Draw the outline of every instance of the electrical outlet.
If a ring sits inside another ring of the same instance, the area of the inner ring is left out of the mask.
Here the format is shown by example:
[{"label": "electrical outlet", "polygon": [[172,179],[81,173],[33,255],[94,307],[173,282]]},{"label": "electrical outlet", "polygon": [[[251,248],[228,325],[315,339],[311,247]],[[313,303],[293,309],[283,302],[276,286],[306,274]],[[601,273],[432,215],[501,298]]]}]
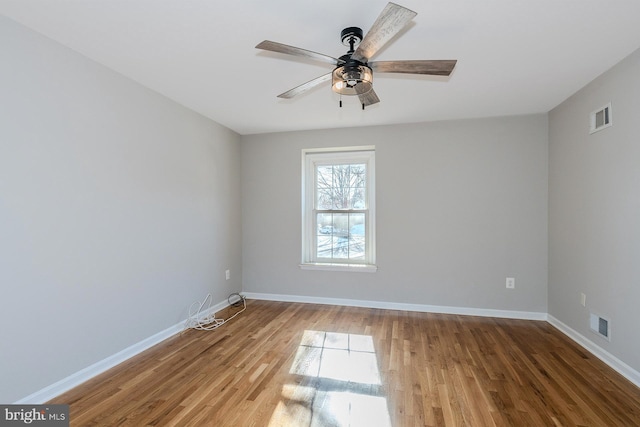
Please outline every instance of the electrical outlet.
[{"label": "electrical outlet", "polygon": [[581,297],[580,302],[583,307],[586,307],[586,294],[582,293],[581,292]]},{"label": "electrical outlet", "polygon": [[230,280],[230,270],[227,269],[225,272],[225,274],[226,280]]},{"label": "electrical outlet", "polygon": [[515,287],[515,278],[511,277],[507,277],[506,280],[506,288],[509,289],[514,289]]}]

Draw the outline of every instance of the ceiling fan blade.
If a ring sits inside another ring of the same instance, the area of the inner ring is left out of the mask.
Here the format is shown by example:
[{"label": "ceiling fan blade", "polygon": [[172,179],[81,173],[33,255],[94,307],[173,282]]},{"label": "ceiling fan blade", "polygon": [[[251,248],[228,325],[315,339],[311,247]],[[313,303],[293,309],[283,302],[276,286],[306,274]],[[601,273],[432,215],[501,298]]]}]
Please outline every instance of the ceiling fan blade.
[{"label": "ceiling fan blade", "polygon": [[256,45],[256,48],[275,52],[282,53],[309,58],[337,65],[345,62],[333,57],[315,52],[300,48],[291,46],[276,42],[266,40]]},{"label": "ceiling fan blade", "polygon": [[377,95],[373,89],[372,89],[366,93],[362,94],[358,94],[360,101],[364,106],[368,106],[380,102],[380,100]]},{"label": "ceiling fan blade", "polygon": [[313,88],[327,81],[331,81],[332,77],[332,73],[328,73],[307,82],[292,89],[277,96],[279,98],[289,99]]},{"label": "ceiling fan blade", "polygon": [[364,37],[360,44],[352,55],[352,59],[363,62],[367,62],[374,54],[407,25],[418,13],[393,3],[389,2],[372,26],[368,33]]},{"label": "ceiling fan blade", "polygon": [[449,76],[453,70],[458,60],[402,60],[400,61],[380,61],[368,63],[369,65],[374,72],[383,73],[398,73],[419,74],[432,75]]}]

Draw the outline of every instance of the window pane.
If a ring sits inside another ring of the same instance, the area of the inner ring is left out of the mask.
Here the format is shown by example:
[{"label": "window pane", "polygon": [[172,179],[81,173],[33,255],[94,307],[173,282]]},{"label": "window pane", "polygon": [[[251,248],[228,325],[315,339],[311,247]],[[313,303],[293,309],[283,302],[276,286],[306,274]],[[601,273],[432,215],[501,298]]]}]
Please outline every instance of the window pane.
[{"label": "window pane", "polygon": [[334,233],[333,222],[333,214],[327,213],[321,213],[317,215],[317,220],[316,222],[318,230],[318,235],[330,235]]},{"label": "window pane", "polygon": [[333,179],[334,187],[334,204],[333,209],[349,209],[349,182],[350,184],[349,175],[349,165],[335,165]]},{"label": "window pane", "polygon": [[329,213],[319,213],[316,217],[316,223],[318,228],[317,235],[317,256],[324,258],[333,258],[333,237],[336,231],[334,225],[333,214]]},{"label": "window pane", "polygon": [[316,203],[317,209],[324,210],[332,209],[333,203],[333,166],[318,166],[316,172]]},{"label": "window pane", "polygon": [[333,254],[332,247],[333,247],[332,242],[332,236],[329,234],[325,234],[317,236],[317,258],[332,258],[332,252]]},{"label": "window pane", "polygon": [[352,209],[365,209],[365,192],[363,188],[352,188],[350,191],[350,204]]},{"label": "window pane", "polygon": [[366,183],[365,177],[366,165],[362,164],[355,164],[351,165],[350,176],[350,186],[356,188],[364,188]]},{"label": "window pane", "polygon": [[338,235],[334,235],[333,240],[333,254],[332,258],[337,259],[347,259],[349,254],[348,249],[348,236],[339,234]]},{"label": "window pane", "polygon": [[344,210],[349,208],[349,188],[338,187],[340,188],[334,188],[333,197],[333,204],[332,209],[339,210]]},{"label": "window pane", "polygon": [[332,185],[333,170],[333,166],[329,165],[330,166],[318,166],[317,171],[317,188],[330,188],[334,185]]},{"label": "window pane", "polygon": [[364,259],[365,251],[365,214],[361,213],[350,214],[349,241],[349,259],[361,260]]},{"label": "window pane", "polygon": [[317,202],[316,200],[318,210],[329,210],[333,208],[334,199],[333,190],[332,188],[318,188],[317,191]]}]

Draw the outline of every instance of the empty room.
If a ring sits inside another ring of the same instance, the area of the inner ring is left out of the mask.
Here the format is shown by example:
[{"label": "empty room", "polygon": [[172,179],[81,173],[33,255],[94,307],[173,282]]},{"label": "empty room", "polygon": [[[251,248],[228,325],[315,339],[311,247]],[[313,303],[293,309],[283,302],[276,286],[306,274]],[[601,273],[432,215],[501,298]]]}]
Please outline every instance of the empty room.
[{"label": "empty room", "polygon": [[640,426],[640,175],[640,3],[634,0],[532,1],[338,1],[0,0],[0,425],[351,426]]}]

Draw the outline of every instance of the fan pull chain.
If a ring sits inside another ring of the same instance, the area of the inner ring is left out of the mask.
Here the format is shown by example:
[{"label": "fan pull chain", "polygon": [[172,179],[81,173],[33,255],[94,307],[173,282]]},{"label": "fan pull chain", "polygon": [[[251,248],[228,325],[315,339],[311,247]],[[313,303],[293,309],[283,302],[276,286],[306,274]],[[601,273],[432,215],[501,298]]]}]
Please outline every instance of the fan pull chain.
[{"label": "fan pull chain", "polygon": [[340,94],[339,107],[342,108],[342,94]]}]

